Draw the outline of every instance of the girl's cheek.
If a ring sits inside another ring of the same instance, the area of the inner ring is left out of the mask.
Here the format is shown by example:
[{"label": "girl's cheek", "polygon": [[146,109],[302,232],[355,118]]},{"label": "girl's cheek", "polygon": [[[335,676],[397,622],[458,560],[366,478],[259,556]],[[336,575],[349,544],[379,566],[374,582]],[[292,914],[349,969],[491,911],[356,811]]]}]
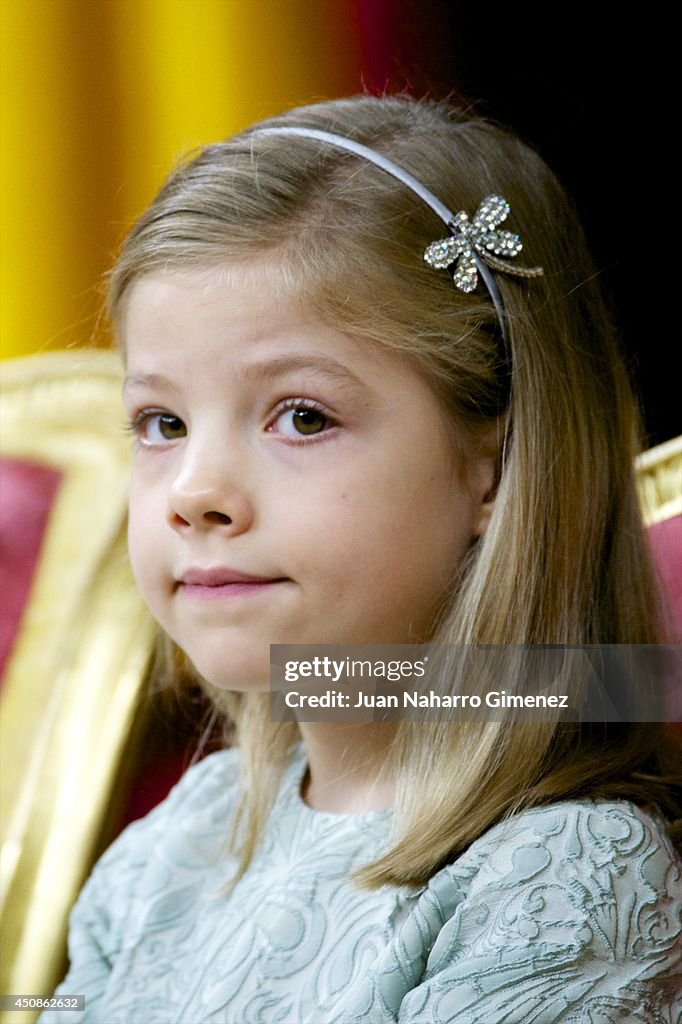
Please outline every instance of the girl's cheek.
[{"label": "girl's cheek", "polygon": [[141,492],[131,493],[128,521],[128,547],[130,562],[136,578],[140,584],[149,574],[155,560],[155,552],[158,544],[160,511],[149,500],[149,496]]},{"label": "girl's cheek", "polygon": [[138,455],[134,459],[130,481],[129,502],[131,513],[141,507],[147,507],[158,503],[166,492],[166,475],[162,466],[150,464],[151,460],[143,455]]}]

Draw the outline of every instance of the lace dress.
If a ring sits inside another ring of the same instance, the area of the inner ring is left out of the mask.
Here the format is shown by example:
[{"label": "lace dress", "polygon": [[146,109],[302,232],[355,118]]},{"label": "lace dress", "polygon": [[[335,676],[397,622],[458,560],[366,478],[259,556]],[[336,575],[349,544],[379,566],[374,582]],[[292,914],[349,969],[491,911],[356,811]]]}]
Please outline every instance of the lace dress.
[{"label": "lace dress", "polygon": [[493,828],[419,890],[389,887],[371,893],[356,891],[347,881],[348,872],[375,857],[390,839],[391,810],[344,816],[310,809],[299,796],[306,763],[304,748],[299,744],[286,771],[264,840],[248,871],[230,896],[223,892],[232,864],[224,849],[228,823],[237,792],[239,751],[216,752],[189,770],[161,806],[127,828],[98,862],[72,913],[69,946],[72,967],[57,993],[85,995],[86,1011],[44,1012],[40,1024],[301,1024],[676,1024],[681,1020],[682,901],[681,864],[657,820],[628,802],[568,801],[525,812]]}]

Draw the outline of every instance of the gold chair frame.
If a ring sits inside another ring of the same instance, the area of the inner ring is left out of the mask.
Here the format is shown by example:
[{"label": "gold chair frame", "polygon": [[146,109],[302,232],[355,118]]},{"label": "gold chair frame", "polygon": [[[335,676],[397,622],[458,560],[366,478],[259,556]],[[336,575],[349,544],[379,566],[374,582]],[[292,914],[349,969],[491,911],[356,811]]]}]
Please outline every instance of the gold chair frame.
[{"label": "gold chair frame", "polygon": [[[0,992],[50,995],[63,972],[68,913],[103,841],[128,738],[133,730],[155,632],[153,622],[135,588],[125,549],[130,440],[123,431],[120,366],[114,354],[95,350],[73,350],[12,361],[1,366],[3,392],[0,421],[3,455],[50,465],[64,474],[50,517],[27,607],[6,670],[0,707],[0,798],[2,810],[0,893],[4,954],[0,976]],[[31,1015],[24,1012],[6,1017],[27,1022]]]}]

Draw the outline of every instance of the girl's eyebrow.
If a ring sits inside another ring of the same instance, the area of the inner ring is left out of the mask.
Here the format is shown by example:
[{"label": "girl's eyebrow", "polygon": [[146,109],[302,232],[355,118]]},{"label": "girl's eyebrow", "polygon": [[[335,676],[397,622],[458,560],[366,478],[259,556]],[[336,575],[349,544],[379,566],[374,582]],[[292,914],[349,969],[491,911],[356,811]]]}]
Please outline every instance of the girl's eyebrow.
[{"label": "girl's eyebrow", "polygon": [[[286,354],[263,362],[247,364],[237,367],[232,375],[235,384],[242,385],[254,380],[271,380],[288,372],[300,370],[311,370],[335,383],[356,389],[366,390],[366,384],[347,367],[332,358],[322,354],[316,355],[310,354],[292,355]],[[162,374],[152,373],[126,376],[123,385],[123,392],[135,387],[163,387],[177,390],[179,386]]]},{"label": "girl's eyebrow", "polygon": [[321,354],[286,354],[262,362],[247,364],[238,368],[235,374],[235,380],[239,383],[245,383],[252,380],[270,380],[289,372],[301,370],[312,370],[334,382],[358,388],[365,388],[364,382],[348,368],[331,357]]},{"label": "girl's eyebrow", "polygon": [[128,375],[124,378],[122,389],[123,393],[136,387],[164,387],[177,390],[176,385],[168,378],[159,374],[152,373],[150,374]]}]

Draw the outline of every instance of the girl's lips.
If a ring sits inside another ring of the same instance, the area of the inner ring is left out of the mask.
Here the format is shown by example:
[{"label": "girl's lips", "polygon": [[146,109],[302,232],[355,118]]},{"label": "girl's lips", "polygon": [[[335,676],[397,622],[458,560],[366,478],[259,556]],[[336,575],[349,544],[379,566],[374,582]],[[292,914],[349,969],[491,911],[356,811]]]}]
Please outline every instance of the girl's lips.
[{"label": "girl's lips", "polygon": [[181,584],[211,587],[237,583],[268,583],[280,581],[284,578],[271,578],[246,573],[226,567],[215,567],[206,569],[191,569],[183,572],[178,581]]},{"label": "girl's lips", "polygon": [[177,585],[184,595],[191,598],[206,600],[216,600],[265,592],[278,583],[287,582],[287,578],[271,578],[255,576],[225,567],[218,567],[209,569],[194,569],[184,572]]},{"label": "girl's lips", "polygon": [[268,580],[247,582],[239,581],[213,585],[195,584],[182,581],[180,585],[181,591],[186,597],[204,600],[220,600],[234,597],[252,595],[266,592],[278,584],[289,581],[285,579]]}]

